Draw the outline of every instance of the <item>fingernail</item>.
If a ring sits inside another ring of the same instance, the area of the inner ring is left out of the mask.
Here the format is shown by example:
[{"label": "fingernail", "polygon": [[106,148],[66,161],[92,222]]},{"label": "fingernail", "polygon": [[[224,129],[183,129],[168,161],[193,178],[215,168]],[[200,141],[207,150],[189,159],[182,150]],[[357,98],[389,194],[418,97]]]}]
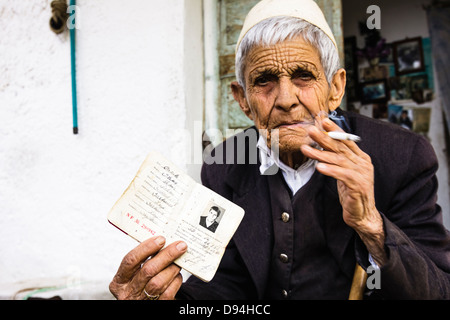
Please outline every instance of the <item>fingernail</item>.
[{"label": "fingernail", "polygon": [[161,236],[158,236],[154,241],[158,246],[162,246],[165,242],[165,238]]},{"label": "fingernail", "polygon": [[176,248],[180,251],[184,251],[187,247],[186,243],[182,242],[181,242],[177,244]]}]

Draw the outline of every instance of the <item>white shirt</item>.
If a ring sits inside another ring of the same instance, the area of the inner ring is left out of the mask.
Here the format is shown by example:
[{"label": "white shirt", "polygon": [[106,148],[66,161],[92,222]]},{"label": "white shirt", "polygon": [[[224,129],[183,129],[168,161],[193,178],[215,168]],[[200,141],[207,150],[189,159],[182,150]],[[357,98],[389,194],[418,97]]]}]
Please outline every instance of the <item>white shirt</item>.
[{"label": "white shirt", "polygon": [[310,179],[315,171],[316,160],[309,159],[308,161],[295,170],[282,162],[268,147],[264,138],[261,135],[257,143],[257,147],[259,150],[261,162],[261,165],[259,169],[261,174],[265,174],[269,168],[276,164],[282,171],[283,176],[287,184],[291,190],[294,195],[302,186],[304,186]]}]

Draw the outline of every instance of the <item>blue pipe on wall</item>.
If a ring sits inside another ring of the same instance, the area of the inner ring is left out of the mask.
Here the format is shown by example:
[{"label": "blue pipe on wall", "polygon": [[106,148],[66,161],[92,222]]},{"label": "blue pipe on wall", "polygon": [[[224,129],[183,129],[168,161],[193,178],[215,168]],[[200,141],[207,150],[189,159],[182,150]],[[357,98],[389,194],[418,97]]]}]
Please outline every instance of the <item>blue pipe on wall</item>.
[{"label": "blue pipe on wall", "polygon": [[[77,99],[76,71],[76,54],[75,56],[76,48],[76,29],[75,24],[76,10],[72,10],[71,15],[71,24],[69,24],[70,37],[71,51],[71,67],[72,89],[72,102],[73,124],[73,133],[78,134]],[[76,0],[70,0],[70,6],[76,6]]]}]

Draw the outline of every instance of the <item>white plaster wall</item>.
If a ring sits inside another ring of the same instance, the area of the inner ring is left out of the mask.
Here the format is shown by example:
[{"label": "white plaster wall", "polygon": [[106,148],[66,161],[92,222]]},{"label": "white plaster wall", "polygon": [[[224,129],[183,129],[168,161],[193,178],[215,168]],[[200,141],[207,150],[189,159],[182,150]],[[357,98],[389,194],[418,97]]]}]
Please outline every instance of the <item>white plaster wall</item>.
[{"label": "white plaster wall", "polygon": [[[78,0],[81,26],[77,33],[77,66],[79,135],[72,134],[72,125],[70,67],[70,34],[55,35],[49,28],[50,0],[1,0],[0,5],[0,256],[0,283],[11,283],[30,279],[75,277],[83,279],[110,282],[124,254],[137,244],[107,223],[106,217],[109,210],[127,186],[149,151],[157,149],[185,169],[188,162],[186,148],[191,143],[186,133],[187,116],[185,85],[185,34],[185,0],[98,0],[94,1]],[[191,104],[190,109],[201,122],[202,104]]]}]

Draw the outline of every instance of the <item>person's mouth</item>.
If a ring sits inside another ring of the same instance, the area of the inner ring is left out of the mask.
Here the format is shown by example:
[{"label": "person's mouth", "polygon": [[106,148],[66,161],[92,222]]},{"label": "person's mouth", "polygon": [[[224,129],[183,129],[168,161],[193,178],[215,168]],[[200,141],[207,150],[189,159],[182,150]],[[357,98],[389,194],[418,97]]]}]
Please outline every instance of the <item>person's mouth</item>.
[{"label": "person's mouth", "polygon": [[308,126],[314,125],[314,121],[294,121],[290,122],[286,122],[278,124],[275,128],[275,129],[279,129],[283,128],[290,129],[304,128]]}]

